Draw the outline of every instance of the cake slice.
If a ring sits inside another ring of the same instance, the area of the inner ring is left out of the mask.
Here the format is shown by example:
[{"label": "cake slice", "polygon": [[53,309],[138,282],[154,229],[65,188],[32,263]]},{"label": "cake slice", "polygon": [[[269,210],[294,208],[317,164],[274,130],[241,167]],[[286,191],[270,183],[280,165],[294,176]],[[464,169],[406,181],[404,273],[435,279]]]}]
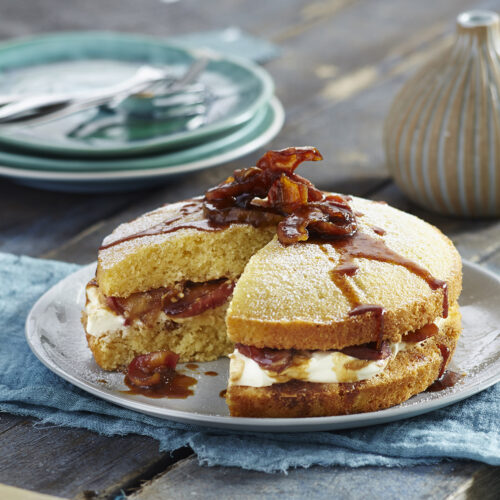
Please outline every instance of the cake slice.
[{"label": "cake slice", "polygon": [[202,199],[198,198],[164,206],[120,226],[104,240],[98,254],[97,277],[86,286],[87,299],[82,319],[89,346],[97,363],[106,370],[116,370],[129,364],[135,356],[159,350],[170,350],[180,355],[180,361],[210,361],[230,352],[232,344],[227,337],[225,327],[225,314],[235,284],[250,257],[275,235],[275,224],[239,224],[213,225],[204,216]]},{"label": "cake slice", "polygon": [[[296,166],[305,160],[317,160],[321,155],[313,148],[290,148],[282,152],[269,152],[260,159],[256,166],[236,171],[220,185],[208,190],[204,196],[164,206],[120,226],[104,240],[99,250],[96,276],[86,287],[86,303],[82,316],[82,321],[90,348],[97,363],[106,370],[115,370],[125,367],[138,355],[161,350],[170,350],[179,355],[180,362],[213,360],[232,351],[232,343],[226,336],[225,315],[234,287],[250,257],[269,242],[276,233],[276,225],[284,218],[276,211],[253,203],[255,197],[265,197],[273,183],[290,170],[290,161]],[[305,183],[313,189],[311,184],[304,179]]]}]

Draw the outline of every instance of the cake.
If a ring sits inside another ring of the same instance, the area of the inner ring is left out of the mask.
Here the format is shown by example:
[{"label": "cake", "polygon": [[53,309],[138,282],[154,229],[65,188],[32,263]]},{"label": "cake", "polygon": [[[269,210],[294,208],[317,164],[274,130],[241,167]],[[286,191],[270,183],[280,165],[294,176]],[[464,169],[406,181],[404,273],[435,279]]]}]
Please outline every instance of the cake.
[{"label": "cake", "polygon": [[164,350],[174,351],[182,361],[205,361],[229,354],[230,364],[226,401],[232,416],[261,417],[309,417],[374,411],[395,405],[422,391],[442,375],[456,347],[461,330],[460,314],[457,302],[461,289],[461,260],[452,243],[436,228],[417,218],[382,203],[321,191],[294,172],[300,163],[322,159],[316,148],[291,148],[266,153],[253,168],[242,169],[201,197],[165,206],[121,226],[105,239],[99,252],[96,278],[87,285],[87,302],[82,318],[89,346],[98,365],[111,371],[128,365],[137,355]]}]

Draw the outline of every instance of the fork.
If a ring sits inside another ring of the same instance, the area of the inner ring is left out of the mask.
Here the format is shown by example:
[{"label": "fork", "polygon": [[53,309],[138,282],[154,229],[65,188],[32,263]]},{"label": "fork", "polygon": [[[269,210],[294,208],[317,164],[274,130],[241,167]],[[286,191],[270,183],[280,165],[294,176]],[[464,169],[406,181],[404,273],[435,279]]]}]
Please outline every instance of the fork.
[{"label": "fork", "polygon": [[[115,107],[132,95],[141,93],[161,83],[166,87],[162,93],[162,97],[177,94],[182,95],[184,89],[203,72],[208,62],[208,58],[203,57],[196,60],[178,80],[169,79],[168,71],[148,66],[143,66],[130,78],[124,82],[98,90],[75,95],[67,94],[52,94],[27,97],[10,103],[7,99],[0,97],[0,103],[7,101],[0,109],[0,124],[7,124],[25,122],[29,124],[38,124],[50,120],[58,119],[83,110],[104,105]],[[173,105],[179,105],[179,99]],[[185,95],[190,95],[188,90]]]}]

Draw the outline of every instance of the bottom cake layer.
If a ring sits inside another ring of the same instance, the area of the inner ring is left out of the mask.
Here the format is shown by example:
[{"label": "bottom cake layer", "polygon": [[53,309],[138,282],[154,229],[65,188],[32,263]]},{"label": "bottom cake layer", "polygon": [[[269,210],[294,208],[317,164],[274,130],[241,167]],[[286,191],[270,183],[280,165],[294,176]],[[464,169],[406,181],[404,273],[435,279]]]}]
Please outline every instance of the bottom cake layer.
[{"label": "bottom cake layer", "polygon": [[[233,344],[226,336],[225,317],[227,303],[217,308],[208,310],[203,313],[193,317],[174,321],[163,315],[152,325],[147,325],[139,321],[125,327],[95,335],[86,334],[87,342],[98,365],[106,370],[116,370],[127,366],[135,356],[160,350],[170,350],[180,355],[180,362],[196,361],[200,362],[211,361],[228,354],[233,350]],[[86,326],[86,317],[81,320]]]},{"label": "bottom cake layer", "polygon": [[329,416],[376,411],[396,405],[423,391],[433,383],[449,362],[455,350],[461,331],[461,319],[458,305],[454,304],[447,319],[441,322],[439,333],[400,352],[390,361],[382,372],[368,379],[350,383],[319,383],[294,380],[263,387],[253,387],[230,384],[227,391],[226,400],[232,416],[280,418],[309,417]]}]

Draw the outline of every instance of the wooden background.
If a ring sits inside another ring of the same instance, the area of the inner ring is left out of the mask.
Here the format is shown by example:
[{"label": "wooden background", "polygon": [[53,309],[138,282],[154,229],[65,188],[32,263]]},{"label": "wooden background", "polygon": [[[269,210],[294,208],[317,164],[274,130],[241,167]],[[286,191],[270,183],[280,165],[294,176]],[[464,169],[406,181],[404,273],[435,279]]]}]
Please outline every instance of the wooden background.
[{"label": "wooden background", "polygon": [[[434,223],[453,239],[463,257],[500,272],[500,224],[497,219],[471,221],[438,216],[416,208],[404,198],[388,177],[382,146],[382,124],[394,96],[408,76],[453,39],[454,21],[459,12],[475,8],[500,9],[500,1],[450,0],[332,0],[318,1],[292,0],[184,0],[177,2],[153,0],[3,0],[0,13],[0,37],[4,39],[57,30],[104,29],[166,36],[235,26],[280,45],[283,55],[265,65],[276,82],[276,92],[287,112],[285,128],[269,146],[275,149],[293,145],[315,145],[326,158],[305,173],[321,188],[383,200]],[[455,462],[404,469],[321,467],[272,475],[235,469],[200,467],[189,449],[182,449],[172,456],[160,453],[155,440],[136,436],[106,438],[84,430],[37,426],[35,420],[4,414],[0,415],[0,483],[65,497],[108,498],[121,491],[132,492],[151,479],[133,498],[314,498],[464,498],[491,499],[500,497],[500,469],[473,462]],[[0,251],[82,263],[93,261],[101,239],[118,224],[166,202],[199,194],[235,169],[252,164],[262,151],[199,174],[188,175],[174,184],[142,192],[108,195],[78,195],[38,191],[0,180]]]}]

